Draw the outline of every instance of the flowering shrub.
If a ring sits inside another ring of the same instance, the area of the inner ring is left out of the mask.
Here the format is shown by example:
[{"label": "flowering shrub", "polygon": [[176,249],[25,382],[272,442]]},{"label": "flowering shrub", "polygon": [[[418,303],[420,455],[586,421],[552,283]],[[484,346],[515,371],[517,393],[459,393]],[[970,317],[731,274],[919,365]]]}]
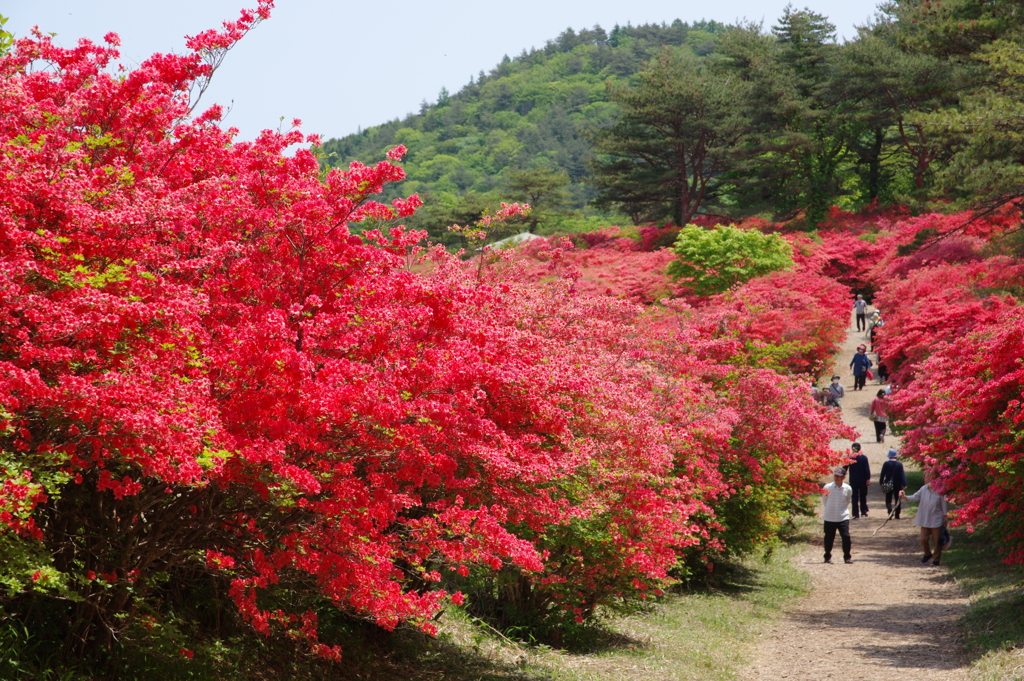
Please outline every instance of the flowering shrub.
[{"label": "flowering shrub", "polygon": [[728,312],[728,330],[746,343],[753,364],[766,362],[780,370],[817,377],[830,370],[831,359],[845,335],[849,311],[850,290],[831,278],[800,270],[778,272],[754,279],[719,297],[716,303]]},{"label": "flowering shrub", "polygon": [[[0,192],[0,532],[14,559],[5,561],[6,581],[23,597],[49,592],[66,596],[71,655],[110,645],[126,628],[150,629],[138,604],[198,573],[225,584],[242,617],[258,632],[284,634],[335,660],[341,649],[319,639],[317,609],[327,604],[390,629],[406,622],[432,632],[431,618],[446,602],[465,599],[447,585],[473,573],[521,580],[521,593],[557,623],[589,617],[598,606],[645,595],[663,581],[685,552],[753,541],[772,527],[774,513],[835,458],[826,442],[842,429],[815,406],[797,380],[728,360],[743,342],[711,333],[682,314],[665,321],[626,301],[593,295],[560,245],[528,264],[551,281],[541,286],[490,252],[469,267],[398,226],[352,235],[348,222],[387,225],[412,213],[421,202],[414,196],[385,205],[370,198],[402,175],[399,146],[381,163],[322,174],[311,150],[285,151],[318,140],[294,130],[240,142],[219,126],[219,106],[193,116],[190,93],[208,79],[228,49],[270,11],[268,1],[231,24],[192,38],[185,56],[156,55],[123,74],[108,71],[117,50],[85,42],[64,50],[42,36],[20,40],[1,61],[0,145],[7,165]],[[635,253],[644,274],[622,271],[615,282],[627,298],[654,300],[667,251]],[[767,521],[750,527],[717,513],[716,504],[744,495]],[[511,218],[521,208],[507,205],[492,220]]]},{"label": "flowering shrub", "polygon": [[1024,563],[1024,498],[1020,493],[1020,481],[1024,473],[1024,368],[1024,309],[1018,305],[996,305],[971,331],[952,342],[943,343],[917,367],[915,380],[896,394],[894,404],[907,431],[905,446],[921,463],[938,474],[939,485],[958,506],[953,517],[971,530],[984,525],[999,545],[1007,562]]},{"label": "flowering shrub", "polygon": [[953,512],[954,520],[972,529],[984,525],[995,537],[1009,562],[1024,562],[1024,525],[1018,490],[1021,472],[1021,358],[1024,354],[1022,313],[1019,304],[1024,266],[1018,259],[1004,255],[987,257],[990,239],[1015,226],[1011,216],[998,215],[968,224],[969,215],[926,215],[892,224],[887,235],[876,242],[884,249],[870,275],[878,290],[875,303],[885,310],[887,324],[878,332],[881,351],[895,369],[893,380],[901,386],[891,398],[896,425],[904,434],[904,451],[938,476],[936,483],[958,507]]}]

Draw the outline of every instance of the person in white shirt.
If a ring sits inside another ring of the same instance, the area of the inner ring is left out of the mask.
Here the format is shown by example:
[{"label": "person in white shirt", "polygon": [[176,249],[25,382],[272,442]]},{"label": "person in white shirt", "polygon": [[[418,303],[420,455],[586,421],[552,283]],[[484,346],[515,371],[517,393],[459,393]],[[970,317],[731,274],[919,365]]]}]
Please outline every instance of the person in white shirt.
[{"label": "person in white shirt", "polygon": [[849,505],[853,492],[851,486],[845,483],[846,470],[842,466],[838,466],[833,469],[834,481],[826,485],[822,489],[824,529],[825,536],[824,545],[824,563],[831,563],[831,558],[836,532],[838,531],[841,537],[844,559],[844,563],[852,563],[851,550],[852,543],[849,531],[850,516]]},{"label": "person in white shirt", "polygon": [[862,331],[866,330],[866,310],[868,303],[863,298],[862,294],[857,294],[853,307],[856,317],[856,331]]},{"label": "person in white shirt", "polygon": [[[901,491],[900,498],[919,502],[915,519],[915,523],[920,529],[919,539],[924,553],[920,563],[927,563],[930,559],[933,566],[939,566],[943,547],[940,541],[941,530],[945,526],[948,507],[945,497],[932,489],[932,483],[935,476],[930,472],[925,472],[925,484],[914,495],[907,495]],[[933,552],[931,546],[932,542],[935,547]]]}]

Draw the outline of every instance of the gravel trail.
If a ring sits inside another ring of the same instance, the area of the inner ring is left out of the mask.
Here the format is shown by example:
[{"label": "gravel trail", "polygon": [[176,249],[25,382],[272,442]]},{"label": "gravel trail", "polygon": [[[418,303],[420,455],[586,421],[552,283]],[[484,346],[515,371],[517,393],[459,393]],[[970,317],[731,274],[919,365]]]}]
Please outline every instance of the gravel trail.
[{"label": "gravel trail", "polygon": [[[851,331],[838,357],[836,370],[847,392],[843,404],[843,420],[860,431],[863,450],[870,460],[872,479],[868,494],[869,517],[851,521],[853,564],[844,564],[838,534],[831,564],[823,564],[822,536],[796,560],[812,579],[813,593],[793,605],[763,636],[752,663],[742,677],[748,681],[851,679],[865,681],[926,678],[930,681],[960,681],[968,678],[960,649],[956,622],[967,606],[967,600],[944,568],[923,566],[912,511],[903,511],[900,520],[891,520],[872,537],[872,532],[886,520],[884,496],[876,481],[890,445],[899,447],[898,439],[887,435],[885,444],[875,444],[873,425],[868,418],[869,404],[879,388],[876,378],[860,391],[852,391],[853,377],[848,365],[859,343],[866,343],[864,332]],[[848,449],[850,441],[837,439],[832,446],[838,450]]]}]

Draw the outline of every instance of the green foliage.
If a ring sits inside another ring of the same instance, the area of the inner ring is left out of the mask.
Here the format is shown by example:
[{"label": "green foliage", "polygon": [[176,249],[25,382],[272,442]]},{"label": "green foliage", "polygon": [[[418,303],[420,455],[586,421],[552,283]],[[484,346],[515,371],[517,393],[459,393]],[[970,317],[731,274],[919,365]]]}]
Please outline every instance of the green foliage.
[{"label": "green foliage", "polygon": [[859,122],[849,114],[850,102],[836,97],[832,77],[840,49],[834,40],[834,27],[823,16],[807,10],[796,11],[788,6],[770,35],[763,34],[758,25],[737,28],[724,36],[719,48],[723,57],[721,64],[727,73],[748,83],[752,95],[740,104],[753,129],[744,142],[742,160],[728,176],[735,186],[735,200],[740,208],[755,212],[767,210],[782,219],[791,219],[804,210],[807,226],[812,228],[824,219],[827,211],[845,191],[848,162],[848,140],[860,133]]},{"label": "green foliage", "polygon": [[725,291],[733,286],[774,271],[790,268],[793,264],[791,247],[787,241],[777,234],[764,234],[758,231],[720,225],[710,229],[687,224],[680,232],[673,249],[677,257],[669,266],[668,273],[671,277],[690,279],[689,285],[696,294],[709,295]]},{"label": "green foliage", "polygon": [[998,207],[1007,203],[1024,204],[1024,155],[1021,151],[1024,140],[1024,98],[1021,94],[1024,83],[1024,21],[1020,3],[1012,0],[951,0],[938,3],[921,3],[908,0],[898,0],[886,7],[892,19],[891,32],[904,50],[915,55],[924,55],[956,73],[956,78],[936,81],[946,87],[953,87],[953,96],[941,102],[942,106],[915,111],[908,119],[931,138],[938,141],[951,151],[948,161],[937,170],[932,198],[939,194],[942,208],[949,209]]},{"label": "green foliage", "polygon": [[507,185],[508,196],[515,201],[527,203],[531,206],[531,211],[526,221],[531,233],[535,233],[540,224],[551,224],[557,217],[565,215],[571,202],[571,195],[568,188],[569,184],[568,174],[563,170],[555,170],[548,168],[532,168],[509,170]]},{"label": "green foliage", "polygon": [[393,144],[406,144],[408,180],[390,187],[388,199],[418,191],[428,207],[407,221],[450,247],[461,246],[444,232],[452,220],[471,221],[503,200],[529,196],[518,173],[564,173],[565,183],[536,179],[533,188],[550,187],[548,206],[542,198],[530,222],[531,232],[567,231],[555,226],[578,217],[613,218],[616,210],[634,222],[670,218],[680,225],[697,211],[736,217],[761,213],[814,228],[834,205],[846,210],[901,203],[942,209],[1024,203],[1024,81],[1024,21],[1014,0],[951,0],[939,3],[894,0],[849,43],[836,44],[833,25],[820,13],[788,7],[768,33],[756,24],[729,26],[704,21],[566,32],[543,47],[508,58],[455,93],[444,92],[419,112],[324,144],[325,161],[337,165],[380,158]]},{"label": "green foliage", "polygon": [[14,37],[11,33],[3,29],[3,27],[7,22],[9,18],[0,14],[0,56],[1,56],[7,53],[13,43]]},{"label": "green foliage", "polygon": [[[581,214],[596,192],[588,183],[587,161],[591,158],[590,144],[581,131],[612,125],[618,108],[608,100],[605,82],[626,82],[666,44],[686,53],[709,53],[726,27],[716,22],[674,22],[669,25],[616,26],[609,34],[599,27],[577,32],[569,29],[545,46],[503,61],[486,74],[482,72],[456,93],[443,93],[435,104],[425,104],[418,113],[324,143],[325,163],[342,167],[357,159],[365,163],[383,158],[388,148],[401,143],[409,150],[403,165],[408,179],[388,187],[386,200],[418,192],[428,208],[407,220],[410,226],[427,230],[434,239],[458,247],[445,233],[450,216],[479,218],[482,209],[509,200],[508,187],[516,182],[513,172],[543,169],[566,174],[565,197],[533,214],[531,229],[545,230],[563,214],[557,204]],[[438,201],[446,203],[443,210],[431,212],[429,208]]]},{"label": "green foliage", "polygon": [[737,102],[747,99],[749,87],[743,81],[718,73],[688,51],[664,48],[640,74],[635,87],[608,83],[609,99],[620,107],[621,113],[613,126],[590,130],[597,158],[591,165],[599,194],[595,205],[614,207],[629,215],[635,224],[668,218],[685,225],[704,205],[713,204],[721,188],[721,176],[730,166],[733,149],[748,129],[747,120],[741,115]]}]

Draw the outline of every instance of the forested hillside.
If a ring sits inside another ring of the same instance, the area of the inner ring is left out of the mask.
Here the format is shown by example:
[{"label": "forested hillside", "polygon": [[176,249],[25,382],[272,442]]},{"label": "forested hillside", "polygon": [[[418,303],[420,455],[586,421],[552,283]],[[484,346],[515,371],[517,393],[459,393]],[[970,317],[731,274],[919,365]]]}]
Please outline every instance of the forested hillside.
[{"label": "forested hillside", "polygon": [[727,26],[710,20],[688,23],[677,20],[670,25],[617,26],[609,33],[599,26],[577,32],[570,28],[542,48],[525,51],[513,59],[506,58],[487,73],[482,71],[457,93],[441,92],[435,104],[423,103],[420,112],[323,144],[330,164],[343,168],[354,159],[382,159],[389,148],[402,143],[408,151],[404,166],[408,179],[389,189],[391,197],[418,192],[426,205],[411,223],[429,229],[436,237],[445,237],[444,226],[475,221],[485,207],[513,197],[529,201],[541,210],[533,219],[556,222],[570,208],[578,215],[594,213],[582,210],[596,195],[596,189],[588,183],[591,148],[584,131],[611,125],[619,108],[608,100],[607,82],[626,81],[666,45],[692,57],[710,54]]},{"label": "forested hillside", "polygon": [[418,192],[427,205],[410,222],[447,243],[447,225],[470,222],[503,199],[534,204],[530,230],[569,232],[609,224],[668,220],[680,225],[700,214],[732,218],[756,215],[815,227],[832,206],[855,210],[873,203],[928,208],[937,199],[956,208],[971,207],[978,198],[998,205],[1021,174],[1019,117],[1021,17],[1017,3],[982,5],[964,0],[937,5],[907,1],[891,3],[853,40],[839,45],[828,17],[790,7],[772,26],[674,22],[670,25],[567,31],[544,47],[504,61],[454,94],[442,92],[435,104],[424,103],[419,113],[325,143],[326,162],[343,167],[353,159],[380,159],[393,144],[408,147],[407,180],[392,189],[394,196]]}]

